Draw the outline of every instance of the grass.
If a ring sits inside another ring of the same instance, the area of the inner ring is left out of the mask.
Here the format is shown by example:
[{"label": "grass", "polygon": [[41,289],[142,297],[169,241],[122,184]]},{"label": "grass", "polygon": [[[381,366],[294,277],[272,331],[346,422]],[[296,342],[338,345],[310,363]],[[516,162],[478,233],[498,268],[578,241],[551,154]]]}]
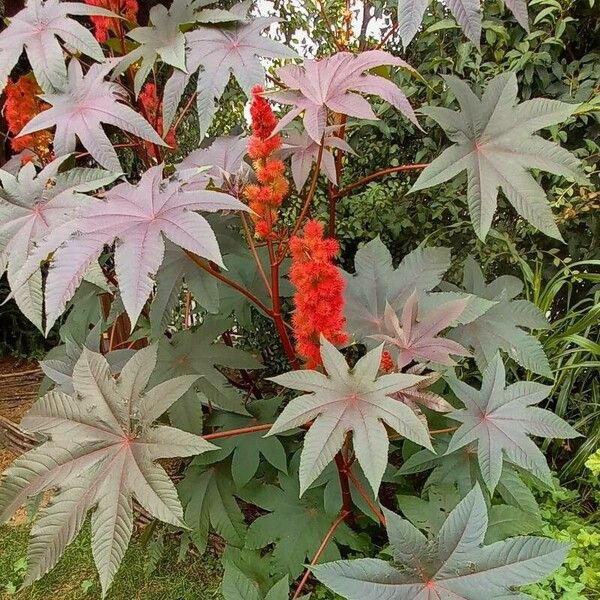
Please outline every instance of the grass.
[{"label": "grass", "polygon": [[[222,598],[218,592],[220,573],[217,559],[208,553],[201,557],[187,555],[186,559],[179,562],[177,544],[165,543],[164,553],[160,557],[154,570],[149,569],[148,551],[137,541],[132,541],[106,600],[217,600]],[[101,598],[100,587],[91,552],[89,527],[71,544],[55,568],[41,580],[20,592],[16,592],[21,582],[26,566],[26,551],[29,532],[29,527],[24,525],[8,525],[0,527],[0,600],[46,600],[53,597],[62,600],[95,600]]]}]

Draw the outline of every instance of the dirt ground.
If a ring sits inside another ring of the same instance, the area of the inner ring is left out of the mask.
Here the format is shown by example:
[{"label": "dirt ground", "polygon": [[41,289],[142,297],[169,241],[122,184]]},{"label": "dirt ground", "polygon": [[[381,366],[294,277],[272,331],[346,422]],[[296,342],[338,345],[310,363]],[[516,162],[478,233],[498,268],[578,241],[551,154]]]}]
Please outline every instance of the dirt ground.
[{"label": "dirt ground", "polygon": [[[38,389],[43,376],[37,362],[11,358],[1,358],[0,363],[0,415],[18,424],[23,415],[29,408],[37,397]],[[0,443],[0,472],[4,471],[15,456],[13,452],[5,448]]]}]

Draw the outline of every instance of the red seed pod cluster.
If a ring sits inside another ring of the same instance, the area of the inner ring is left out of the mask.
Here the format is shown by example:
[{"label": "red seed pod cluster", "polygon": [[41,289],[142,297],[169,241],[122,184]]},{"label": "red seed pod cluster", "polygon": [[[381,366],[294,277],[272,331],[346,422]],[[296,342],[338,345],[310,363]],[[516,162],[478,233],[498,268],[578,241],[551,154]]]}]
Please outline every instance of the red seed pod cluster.
[{"label": "red seed pod cluster", "polygon": [[380,369],[385,373],[389,373],[393,372],[395,368],[395,364],[391,354],[389,351],[385,351],[382,353],[381,360]]},{"label": "red seed pod cluster", "polygon": [[[140,104],[144,111],[144,115],[161,137],[164,135],[162,114],[163,110],[163,104],[158,95],[156,85],[150,82],[145,84],[140,93],[138,99]],[[175,129],[170,129],[165,138],[165,142],[172,148],[176,147]],[[155,145],[149,142],[145,142],[146,149],[151,156],[158,160],[159,158],[156,154],[156,149]]]},{"label": "red seed pod cluster", "polygon": [[250,139],[248,147],[248,152],[253,161],[254,169],[258,183],[246,185],[245,195],[252,210],[256,213],[254,217],[256,233],[259,237],[268,238],[273,235],[273,226],[277,219],[277,212],[289,189],[289,185],[285,175],[285,167],[282,161],[274,157],[274,153],[282,146],[282,139],[280,135],[272,135],[278,121],[268,101],[262,96],[263,88],[256,85],[252,90],[252,101],[250,109],[253,134]]},{"label": "red seed pod cluster", "polygon": [[[137,0],[84,0],[87,4],[107,9],[123,17],[128,21],[132,23],[137,23],[138,4]],[[101,44],[107,41],[111,33],[117,33],[119,25],[118,19],[100,16],[91,16],[90,19],[94,26],[94,36]]]},{"label": "red seed pod cluster", "polygon": [[52,134],[47,130],[37,132],[20,137],[15,137],[32,118],[50,107],[38,98],[42,91],[33,77],[29,75],[20,77],[16,82],[9,80],[5,89],[6,99],[4,106],[4,114],[8,127],[8,131],[13,137],[11,141],[11,147],[14,152],[19,152],[28,149],[36,153],[43,162],[50,160],[52,155],[50,148],[53,138]]},{"label": "red seed pod cluster", "polygon": [[303,236],[294,236],[290,242],[292,265],[290,271],[290,278],[296,289],[294,297],[295,312],[292,319],[297,353],[306,359],[308,368],[315,368],[321,364],[320,349],[320,335],[323,334],[334,346],[348,342],[348,335],[344,332],[345,320],[343,313],[344,303],[343,299],[344,281],[333,261],[339,250],[339,246],[336,240],[324,237],[323,227],[319,222],[312,220],[306,224]]}]

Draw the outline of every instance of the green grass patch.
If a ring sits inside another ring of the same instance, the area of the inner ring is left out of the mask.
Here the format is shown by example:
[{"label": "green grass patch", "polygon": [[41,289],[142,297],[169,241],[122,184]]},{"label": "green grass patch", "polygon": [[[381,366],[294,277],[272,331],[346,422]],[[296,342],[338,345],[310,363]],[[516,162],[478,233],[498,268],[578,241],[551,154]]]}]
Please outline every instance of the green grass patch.
[{"label": "green grass patch", "polygon": [[[221,598],[218,589],[220,578],[220,570],[217,558],[208,553],[200,557],[187,555],[185,560],[178,561],[178,545],[169,542],[165,543],[164,550],[152,569],[148,550],[135,539],[130,546],[106,600],[213,600]],[[26,552],[29,533],[29,526],[0,526],[0,600],[46,600],[54,598],[62,600],[94,600],[101,597],[100,585],[95,569],[91,552],[89,527],[71,544],[55,568],[41,580],[17,593],[26,568]]]}]

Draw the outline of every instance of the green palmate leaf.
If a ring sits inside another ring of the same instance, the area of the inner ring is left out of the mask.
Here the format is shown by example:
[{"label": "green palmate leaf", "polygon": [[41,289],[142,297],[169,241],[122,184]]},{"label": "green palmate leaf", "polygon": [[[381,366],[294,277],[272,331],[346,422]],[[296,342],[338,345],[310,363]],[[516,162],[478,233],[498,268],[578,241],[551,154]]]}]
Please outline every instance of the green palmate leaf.
[{"label": "green palmate leaf", "polygon": [[206,461],[199,458],[194,460],[186,472],[185,477],[178,487],[185,510],[185,522],[193,529],[192,538],[195,544],[201,552],[205,551],[211,529],[233,546],[242,547],[246,532],[244,517],[234,496],[235,487],[229,473],[228,465],[223,463],[208,466]]},{"label": "green palmate leaf", "polygon": [[225,551],[223,555],[224,572],[221,587],[221,592],[225,600],[289,600],[289,579],[287,575],[279,579],[273,578],[270,574],[273,569],[273,562],[270,555],[263,556],[257,551],[246,549],[241,550],[230,546]]},{"label": "green palmate leaf", "polygon": [[[277,437],[264,437],[264,432],[257,432],[218,440],[217,444],[222,450],[210,457],[220,461],[232,454],[232,462],[231,466],[233,479],[237,487],[241,488],[253,478],[257,471],[262,457],[275,468],[285,473],[287,472],[287,464],[286,451]],[[280,398],[256,400],[246,406],[252,417],[245,417],[240,415],[220,413],[210,420],[212,425],[222,426],[225,431],[273,422],[280,403]]]},{"label": "green palmate leaf", "polygon": [[504,73],[491,80],[481,98],[474,94],[464,81],[452,76],[445,77],[446,82],[457,98],[462,111],[456,112],[440,107],[426,107],[421,110],[440,124],[454,145],[447,149],[423,171],[411,190],[418,191],[444,182],[466,170],[468,178],[467,200],[472,222],[478,236],[484,240],[490,228],[497,204],[498,188],[502,189],[506,197],[522,217],[549,236],[562,240],[544,191],[529,172],[529,169],[539,169],[580,181],[585,181],[578,159],[558,145],[533,134],[538,130],[564,121],[576,110],[577,105],[539,98],[517,104],[517,79],[515,73]]},{"label": "green palmate leaf", "polygon": [[[256,519],[249,527],[246,542],[246,548],[259,549],[274,543],[273,560],[273,573],[279,576],[289,574],[293,580],[302,572],[304,564],[313,557],[336,516],[324,511],[323,488],[311,488],[299,499],[297,459],[293,459],[289,475],[281,474],[278,479],[279,486],[257,483],[248,487],[240,492],[240,496],[270,513]],[[323,555],[323,560],[335,560],[340,557],[338,545],[345,545],[357,550],[364,550],[359,537],[343,523],[336,530]]]},{"label": "green palmate leaf", "polygon": [[[470,41],[479,47],[482,27],[481,0],[445,0],[444,5],[452,14]],[[399,33],[405,47],[410,43],[419,29],[429,3],[428,0],[398,0],[398,11]],[[516,19],[526,31],[529,31],[528,21],[527,0],[506,0],[506,4]],[[434,31],[435,23],[428,31]]]},{"label": "green palmate leaf", "polygon": [[211,313],[216,313],[219,308],[219,293],[216,279],[212,276],[198,267],[191,259],[188,254],[179,247],[167,241],[165,245],[165,252],[162,264],[157,272],[155,280],[156,288],[150,311],[150,317],[151,329],[153,338],[159,338],[171,323],[172,314],[179,301],[183,282],[192,293],[195,301]]},{"label": "green palmate leaf", "polygon": [[337,562],[315,566],[313,571],[320,581],[348,600],[431,600],[438,599],[467,600],[525,598],[529,596],[513,591],[514,587],[538,581],[558,567],[565,558],[570,545],[539,537],[517,537],[482,547],[488,524],[487,508],[481,489],[477,486],[452,510],[435,539],[428,539],[413,525],[386,510],[388,536],[393,554],[392,564],[378,559],[363,559]]},{"label": "green palmate leaf", "polygon": [[387,464],[389,443],[385,425],[422,446],[432,449],[428,432],[423,424],[405,404],[389,397],[393,393],[412,386],[423,379],[421,376],[398,373],[377,377],[381,362],[382,345],[371,351],[357,362],[354,368],[350,368],[342,354],[321,335],[321,356],[328,376],[313,370],[293,371],[270,379],[288,388],[308,392],[294,399],[287,405],[270,430],[268,436],[283,432],[315,420],[305,436],[299,470],[301,494],[303,493],[333,459],[344,443],[347,433],[352,432],[353,445],[356,457],[373,490],[378,491]]},{"label": "green palmate leaf", "polygon": [[227,411],[248,415],[244,405],[242,395],[229,382],[227,378],[219,369],[224,367],[230,369],[254,369],[261,368],[260,363],[253,356],[242,350],[217,341],[218,337],[230,328],[230,322],[224,319],[206,320],[200,328],[176,333],[169,339],[164,339],[160,342],[156,374],[152,377],[158,382],[179,375],[197,374],[199,378],[195,386],[198,393],[191,391],[181,399],[191,410],[199,407],[201,403],[221,408]]},{"label": "green palmate leaf", "polygon": [[455,393],[464,404],[465,408],[451,413],[449,417],[463,423],[454,434],[448,448],[449,453],[476,442],[478,459],[484,482],[490,490],[494,490],[500,478],[504,459],[533,474],[542,481],[551,483],[550,471],[544,456],[528,435],[563,438],[573,438],[581,435],[561,418],[549,411],[531,406],[539,403],[549,395],[551,387],[532,382],[520,381],[505,387],[505,368],[498,353],[483,373],[482,388],[478,390],[453,378],[449,378],[448,382]]},{"label": "green palmate leaf", "polygon": [[[475,359],[480,370],[484,369],[499,350],[506,352],[509,356],[522,366],[530,370],[548,377],[553,377],[552,371],[540,342],[533,336],[526,332],[522,328],[543,329],[548,328],[548,322],[544,314],[532,303],[526,300],[513,300],[523,290],[523,283],[514,276],[502,276],[486,284],[481,269],[471,256],[465,261],[462,288],[466,291],[493,302],[492,306],[480,316],[470,322],[458,326],[449,331],[448,336],[464,346],[473,349]],[[444,283],[443,288],[458,291],[457,287]]]},{"label": "green palmate leaf", "polygon": [[24,583],[29,584],[42,576],[54,566],[65,549],[81,530],[87,511],[92,509],[92,549],[104,593],[109,587],[127,548],[133,527],[133,497],[153,516],[176,526],[183,526],[183,512],[174,486],[164,470],[154,462],[160,458],[196,455],[215,448],[201,438],[170,427],[151,425],[191,385],[197,376],[180,377],[144,392],[156,360],[156,347],[152,346],[138,352],[123,368],[118,379],[113,379],[108,362],[100,355],[84,349],[73,371],[74,396],[54,391],[41,398],[24,417],[21,425],[29,431],[48,436],[48,442],[15,460],[5,473],[0,491],[0,518],[6,519],[29,498],[47,490],[56,490],[51,503],[41,511],[33,529],[28,555],[28,571]]},{"label": "green palmate leaf", "polygon": [[[398,504],[403,514],[417,527],[435,535],[441,528],[448,515],[461,499],[461,495],[455,485],[447,482],[443,482],[426,486],[424,497],[401,495],[397,496]],[[489,510],[489,525],[485,538],[485,543],[492,543],[513,536],[531,533],[540,530],[542,523],[541,518],[514,505],[502,504],[493,504]]]}]

